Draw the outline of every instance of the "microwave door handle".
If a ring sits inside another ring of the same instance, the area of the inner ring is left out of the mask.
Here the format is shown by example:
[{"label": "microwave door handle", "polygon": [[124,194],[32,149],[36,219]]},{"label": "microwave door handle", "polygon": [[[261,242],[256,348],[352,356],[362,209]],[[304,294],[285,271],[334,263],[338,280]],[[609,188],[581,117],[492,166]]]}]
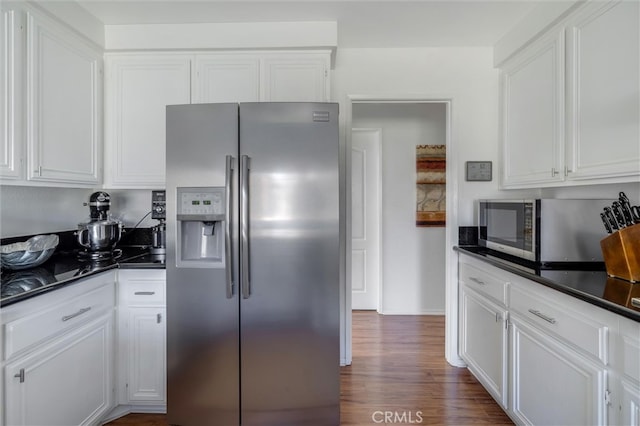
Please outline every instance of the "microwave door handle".
[{"label": "microwave door handle", "polygon": [[234,157],[228,155],[226,156],[225,179],[225,189],[226,193],[225,212],[225,239],[226,275],[226,296],[229,300],[233,297],[234,291],[234,283],[233,270],[234,266],[233,257],[233,249],[231,233],[232,227],[232,214],[231,210],[232,202],[232,182],[234,166]]}]

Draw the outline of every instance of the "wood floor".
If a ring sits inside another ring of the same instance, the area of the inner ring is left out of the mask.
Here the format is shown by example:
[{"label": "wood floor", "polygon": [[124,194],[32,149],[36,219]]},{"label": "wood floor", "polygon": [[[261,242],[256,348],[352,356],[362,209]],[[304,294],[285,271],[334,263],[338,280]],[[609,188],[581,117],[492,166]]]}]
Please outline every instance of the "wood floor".
[{"label": "wood floor", "polygon": [[[509,418],[473,376],[466,369],[449,366],[444,357],[444,316],[383,316],[371,311],[353,311],[353,364],[341,369],[341,425],[456,425],[513,425]],[[132,414],[107,424],[111,426],[167,426],[165,415]]]}]

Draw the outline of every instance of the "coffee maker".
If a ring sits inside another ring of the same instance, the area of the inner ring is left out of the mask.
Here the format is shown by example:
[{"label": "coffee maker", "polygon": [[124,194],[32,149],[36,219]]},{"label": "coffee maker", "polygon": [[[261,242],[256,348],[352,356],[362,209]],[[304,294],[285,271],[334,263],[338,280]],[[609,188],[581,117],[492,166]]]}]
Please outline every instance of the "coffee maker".
[{"label": "coffee maker", "polygon": [[157,220],[160,222],[152,228],[152,246],[149,252],[153,255],[166,255],[166,249],[166,191],[162,190],[154,190],[152,193],[152,206],[151,210],[152,218]]},{"label": "coffee maker", "polygon": [[110,258],[116,255],[114,248],[116,243],[120,240],[123,230],[123,226],[120,221],[112,219],[109,212],[111,203],[109,194],[105,192],[100,191],[92,193],[88,203],[84,203],[85,206],[89,205],[90,217],[88,221],[78,224],[78,229],[75,233],[78,243],[85,249],[80,254],[81,256],[93,259]]}]

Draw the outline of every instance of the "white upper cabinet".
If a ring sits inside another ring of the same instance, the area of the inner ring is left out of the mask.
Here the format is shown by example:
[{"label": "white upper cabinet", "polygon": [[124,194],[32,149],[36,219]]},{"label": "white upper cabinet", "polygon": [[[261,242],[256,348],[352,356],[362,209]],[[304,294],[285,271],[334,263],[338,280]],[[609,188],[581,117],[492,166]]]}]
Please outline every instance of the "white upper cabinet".
[{"label": "white upper cabinet", "polygon": [[26,112],[26,130],[29,158],[27,176],[29,180],[95,185],[100,182],[102,127],[102,53],[100,48],[93,46],[70,30],[45,15],[28,12],[26,16]]},{"label": "white upper cabinet", "polygon": [[530,188],[638,181],[640,171],[640,3],[633,1],[614,0],[606,2],[586,2],[530,44],[521,49],[501,65],[501,141],[502,145],[501,184],[503,188]]},{"label": "white upper cabinet", "polygon": [[260,72],[260,63],[259,58],[245,55],[213,54],[203,54],[195,57],[192,103],[237,102],[256,102],[260,100],[260,88],[259,84]]},{"label": "white upper cabinet", "polygon": [[299,52],[248,52],[240,54],[197,54],[194,59],[193,92],[192,99],[193,103],[223,102],[256,102],[261,101],[290,102],[328,102],[329,85],[328,75],[330,57],[328,52],[315,53]]},{"label": "white upper cabinet", "polygon": [[22,148],[19,143],[21,127],[17,121],[21,116],[15,113],[20,110],[20,91],[22,74],[19,67],[20,55],[17,54],[21,36],[20,25],[16,11],[12,10],[1,10],[0,23],[0,33],[2,37],[0,44],[0,80],[3,95],[0,104],[0,177],[12,179],[20,178],[22,174]]},{"label": "white upper cabinet", "polygon": [[190,55],[172,54],[115,54],[105,56],[106,68],[105,155],[106,159],[105,174],[105,187],[140,188],[163,188],[165,184],[165,127],[166,105],[187,104],[191,102],[191,59]]},{"label": "white upper cabinet", "polygon": [[97,44],[73,31],[69,27],[30,4],[17,2],[2,5],[0,28],[0,82],[3,94],[0,106],[0,177],[5,184],[93,187],[101,183],[102,157],[102,92],[102,50]]},{"label": "white upper cabinet", "polygon": [[264,59],[263,100],[279,102],[293,101],[298,102],[327,102],[329,98],[328,76],[329,64],[329,54],[281,54],[271,56]]},{"label": "white upper cabinet", "polygon": [[105,186],[109,188],[165,188],[165,152],[166,144],[165,105],[195,103],[281,101],[308,101],[319,102],[328,101],[330,52],[278,52],[246,51],[242,52],[196,52],[192,54],[169,52],[160,54],[146,53],[115,53],[105,55],[105,85],[106,89],[105,134]]},{"label": "white upper cabinet", "polygon": [[568,179],[583,179],[622,176],[638,176],[640,172],[640,32],[639,27],[640,3],[633,1],[615,1],[604,4],[597,3],[590,4],[570,21],[567,29],[568,89],[568,140],[567,151]]},{"label": "white upper cabinet", "polygon": [[560,32],[549,35],[522,51],[503,68],[501,85],[502,95],[502,151],[503,155],[502,172],[503,186],[535,185],[562,180],[561,169],[563,163],[564,81],[564,33]]}]

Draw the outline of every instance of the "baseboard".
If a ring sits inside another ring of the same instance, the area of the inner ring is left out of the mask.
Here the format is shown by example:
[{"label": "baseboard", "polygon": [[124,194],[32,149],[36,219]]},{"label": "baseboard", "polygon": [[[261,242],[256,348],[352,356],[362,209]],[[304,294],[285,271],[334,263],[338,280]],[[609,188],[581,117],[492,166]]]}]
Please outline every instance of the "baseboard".
[{"label": "baseboard", "polygon": [[445,316],[445,310],[441,309],[427,309],[429,310],[409,311],[402,311],[386,310],[379,313],[385,315],[420,315],[441,316]]},{"label": "baseboard", "polygon": [[111,410],[105,417],[100,420],[101,424],[103,425],[119,418],[127,415],[133,413],[145,413],[162,414],[166,414],[166,405],[118,405]]}]

